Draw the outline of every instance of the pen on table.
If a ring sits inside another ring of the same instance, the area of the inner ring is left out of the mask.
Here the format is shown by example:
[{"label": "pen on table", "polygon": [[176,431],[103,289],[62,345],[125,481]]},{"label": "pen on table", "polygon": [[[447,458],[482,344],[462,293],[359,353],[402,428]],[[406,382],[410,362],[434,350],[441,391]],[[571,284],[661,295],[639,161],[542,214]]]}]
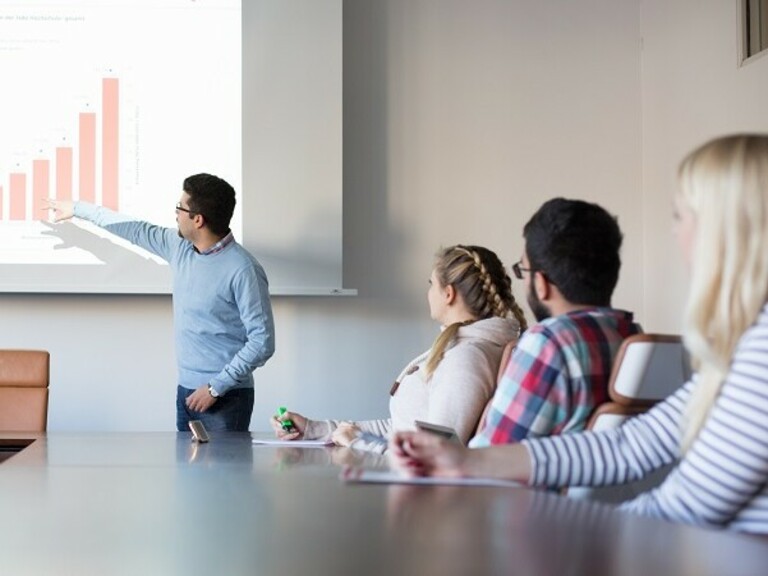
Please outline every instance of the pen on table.
[{"label": "pen on table", "polygon": [[357,438],[366,442],[385,444],[388,444],[388,439],[382,436],[371,433],[365,431],[359,430],[355,433]]}]

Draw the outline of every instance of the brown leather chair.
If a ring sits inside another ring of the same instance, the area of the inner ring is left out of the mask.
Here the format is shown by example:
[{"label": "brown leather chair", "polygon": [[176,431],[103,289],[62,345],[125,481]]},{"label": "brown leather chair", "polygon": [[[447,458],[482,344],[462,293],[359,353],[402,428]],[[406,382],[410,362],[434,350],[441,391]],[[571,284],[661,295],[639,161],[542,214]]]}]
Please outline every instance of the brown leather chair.
[{"label": "brown leather chair", "polygon": [[[675,392],[691,375],[689,360],[679,335],[648,334],[631,335],[622,343],[614,363],[608,386],[609,401],[597,407],[585,427],[589,430],[600,431],[619,427],[628,418],[646,412],[658,402]],[[566,491],[570,497],[608,502],[621,502],[659,485],[671,467],[665,467],[640,481],[629,485],[594,488],[570,488]]]},{"label": "brown leather chair", "polygon": [[[511,355],[515,348],[518,342],[518,339],[514,339],[506,344],[503,350],[497,374],[497,387],[503,376]],[[492,402],[492,398],[486,405],[478,422],[478,424],[475,430],[475,436],[481,431]]]},{"label": "brown leather chair", "polygon": [[586,429],[597,430],[616,427],[628,417],[644,412],[677,390],[677,388],[690,378],[691,372],[687,355],[679,336],[647,333],[631,336],[623,341],[613,365],[608,387],[609,401],[596,409],[587,424]]},{"label": "brown leather chair", "polygon": [[43,432],[47,429],[48,396],[50,355],[47,351],[37,350],[0,350],[0,431]]}]

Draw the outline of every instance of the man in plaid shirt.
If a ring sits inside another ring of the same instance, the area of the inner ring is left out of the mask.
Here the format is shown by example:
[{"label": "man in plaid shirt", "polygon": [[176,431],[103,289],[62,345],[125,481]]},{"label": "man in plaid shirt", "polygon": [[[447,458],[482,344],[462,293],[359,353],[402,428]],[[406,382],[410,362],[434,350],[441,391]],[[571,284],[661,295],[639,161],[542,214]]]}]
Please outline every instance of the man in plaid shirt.
[{"label": "man in plaid shirt", "polygon": [[576,200],[558,198],[545,202],[524,227],[525,250],[522,259],[512,267],[515,276],[525,282],[528,304],[539,322],[523,334],[506,367],[480,431],[470,443],[471,447],[517,442],[525,438],[581,431],[593,409],[607,400],[607,385],[615,355],[625,337],[640,332],[631,312],[610,308],[611,296],[618,280],[622,235],[615,218],[598,205]]}]

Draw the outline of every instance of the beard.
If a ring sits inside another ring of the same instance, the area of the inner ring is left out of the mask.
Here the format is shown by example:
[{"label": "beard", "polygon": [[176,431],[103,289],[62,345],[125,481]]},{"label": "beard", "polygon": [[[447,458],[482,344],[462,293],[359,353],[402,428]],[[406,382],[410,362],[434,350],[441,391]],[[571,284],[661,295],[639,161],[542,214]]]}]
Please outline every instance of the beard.
[{"label": "beard", "polygon": [[527,302],[538,323],[552,316],[549,308],[541,302],[536,293],[531,282],[526,296]]}]

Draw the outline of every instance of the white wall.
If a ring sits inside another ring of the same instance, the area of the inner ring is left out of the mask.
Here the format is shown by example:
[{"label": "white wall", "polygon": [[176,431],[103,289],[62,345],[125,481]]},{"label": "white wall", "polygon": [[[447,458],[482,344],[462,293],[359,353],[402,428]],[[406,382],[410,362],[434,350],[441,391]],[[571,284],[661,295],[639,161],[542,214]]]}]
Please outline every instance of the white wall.
[{"label": "white wall", "polygon": [[[587,198],[604,204],[618,215],[627,235],[624,257],[628,262],[641,260],[640,119],[639,16],[635,0],[542,3],[489,0],[469,2],[461,0],[401,1],[355,0],[344,4],[344,285],[359,289],[359,297],[340,301],[289,301],[280,306],[278,342],[285,354],[266,369],[282,387],[259,386],[258,393],[267,403],[255,411],[257,428],[279,399],[311,415],[356,418],[386,415],[389,389],[403,364],[430,345],[438,329],[428,318],[425,293],[433,256],[439,247],[460,242],[481,244],[495,249],[509,265],[520,257],[522,225],[545,199],[558,195]],[[616,295],[615,304],[638,310],[642,301],[640,269],[628,267]],[[287,372],[296,360],[301,366]]]},{"label": "white wall", "polygon": [[716,136],[739,131],[768,132],[768,57],[760,55],[744,66],[738,66],[739,20],[737,0],[642,0],[643,64],[642,86],[643,118],[643,243],[645,247],[643,266],[645,326],[648,331],[680,332],[687,282],[686,273],[676,250],[671,232],[672,197],[677,188],[676,173],[678,162],[693,148]]},{"label": "white wall", "polygon": [[248,0],[242,2],[243,40],[242,48],[243,112],[242,148],[244,197],[241,202],[246,248],[256,253],[269,275],[271,293],[286,295],[327,294],[342,287],[343,123],[343,0]]},{"label": "white wall", "polygon": [[[649,146],[642,136],[641,96],[648,103],[648,90],[641,90],[640,13],[637,0],[596,0],[541,2],[494,0],[354,0],[344,3],[344,285],[359,289],[358,298],[276,298],[277,354],[257,373],[257,404],[251,429],[266,430],[268,414],[280,403],[314,416],[362,418],[386,414],[389,386],[404,363],[429,345],[437,330],[428,318],[425,295],[433,254],[439,246],[463,241],[493,247],[509,265],[520,257],[522,225],[543,201],[557,194],[600,202],[617,215],[625,233],[624,268],[613,304],[635,310],[643,323],[656,301],[645,298],[643,283],[652,283],[641,263],[667,257],[664,245],[644,254],[644,221],[668,214],[643,198],[641,145]],[[4,296],[0,296],[0,315],[5,323],[0,347],[44,347],[52,352],[50,430],[165,430],[174,428],[174,361],[170,300],[159,297]],[[665,3],[651,3],[662,21]],[[644,4],[644,23],[650,15]]]}]

